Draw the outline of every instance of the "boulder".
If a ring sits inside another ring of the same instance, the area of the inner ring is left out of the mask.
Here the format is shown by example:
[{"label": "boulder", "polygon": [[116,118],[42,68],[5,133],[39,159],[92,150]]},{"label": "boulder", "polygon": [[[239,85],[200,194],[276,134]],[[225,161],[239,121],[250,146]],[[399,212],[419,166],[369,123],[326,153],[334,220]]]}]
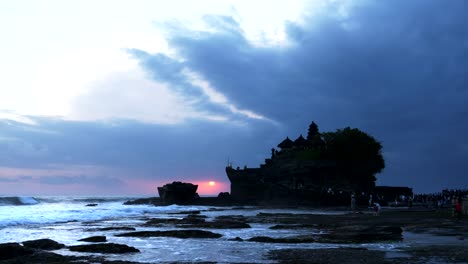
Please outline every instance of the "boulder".
[{"label": "boulder", "polygon": [[229,193],[230,192],[220,192],[217,197],[219,198],[217,199],[230,199],[231,197]]},{"label": "boulder", "polygon": [[194,210],[190,211],[186,211],[176,212],[169,213],[167,214],[178,215],[182,214],[189,215],[197,215],[201,214],[201,211],[199,210]]},{"label": "boulder", "polygon": [[97,203],[89,203],[91,204],[86,204],[87,207],[94,207],[98,205]]},{"label": "boulder", "polygon": [[182,219],[174,218],[153,218],[147,221],[145,225],[150,226],[158,226],[162,224],[170,224],[189,225],[197,226],[200,224],[204,223],[205,221],[206,216],[202,215],[194,214],[190,214]]},{"label": "boulder", "polygon": [[179,225],[177,226],[182,227],[195,228],[193,227],[200,228],[223,229],[237,229],[246,228],[250,228],[252,227],[248,224],[244,222],[233,220],[214,220],[216,221],[202,222],[193,224]]},{"label": "boulder", "polygon": [[90,242],[95,243],[102,242],[106,242],[107,240],[106,236],[91,236],[93,237],[89,237],[78,240],[79,241]]},{"label": "boulder", "polygon": [[108,231],[134,231],[137,229],[133,227],[105,227],[103,228],[94,228],[86,229],[86,231],[91,232]]},{"label": "boulder", "polygon": [[187,238],[219,238],[223,236],[220,234],[202,230],[169,230],[167,231],[143,231],[124,233],[115,235],[118,237],[170,237],[186,239]]},{"label": "boulder", "polygon": [[39,240],[34,240],[24,241],[21,243],[25,246],[23,247],[29,248],[43,250],[55,250],[60,249],[65,247],[65,245],[57,242],[53,240],[49,239],[37,239]]},{"label": "boulder", "polygon": [[130,253],[141,252],[137,249],[123,244],[107,243],[101,243],[99,244],[94,244],[82,245],[70,246],[68,247],[70,251],[83,252],[95,253],[114,254],[121,254]]},{"label": "boulder", "polygon": [[312,243],[317,241],[318,240],[314,237],[310,236],[287,237],[283,238],[275,238],[264,236],[258,236],[248,239],[247,241],[251,242],[272,243],[290,243],[294,244],[305,243]]},{"label": "boulder", "polygon": [[382,241],[398,241],[402,240],[402,235],[403,229],[399,226],[370,226],[372,227],[364,226],[345,226],[343,227],[339,227],[327,234],[324,234],[320,237],[319,242],[326,243],[370,243]]},{"label": "boulder", "polygon": [[29,255],[33,253],[34,252],[32,249],[23,247],[18,243],[2,243],[4,244],[0,244],[0,260],[5,260],[21,256]]},{"label": "boulder", "polygon": [[158,192],[162,202],[165,204],[186,204],[191,202],[199,196],[196,192],[198,186],[191,183],[179,182],[175,181],[175,182],[170,183],[160,187],[157,187]]}]

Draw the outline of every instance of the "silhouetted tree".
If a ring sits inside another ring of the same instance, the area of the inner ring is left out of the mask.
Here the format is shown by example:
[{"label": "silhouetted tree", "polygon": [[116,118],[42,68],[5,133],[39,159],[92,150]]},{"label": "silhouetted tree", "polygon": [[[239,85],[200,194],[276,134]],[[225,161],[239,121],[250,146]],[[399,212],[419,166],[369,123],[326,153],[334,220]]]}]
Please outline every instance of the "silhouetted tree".
[{"label": "silhouetted tree", "polygon": [[350,183],[355,190],[366,191],[371,191],[375,186],[376,174],[382,171],[385,167],[385,163],[381,153],[382,145],[371,136],[355,128],[353,129],[348,127],[343,129],[339,129],[335,132],[331,132],[321,133],[324,139],[327,147],[324,155],[329,159],[336,161],[339,173]]},{"label": "silhouetted tree", "polygon": [[324,149],[325,144],[323,140],[319,131],[318,125],[313,121],[312,122],[309,127],[308,131],[307,140],[307,146],[311,149],[320,151]]},{"label": "silhouetted tree", "polygon": [[319,136],[319,130],[317,125],[313,120],[308,129],[307,140],[312,141],[318,134]]}]

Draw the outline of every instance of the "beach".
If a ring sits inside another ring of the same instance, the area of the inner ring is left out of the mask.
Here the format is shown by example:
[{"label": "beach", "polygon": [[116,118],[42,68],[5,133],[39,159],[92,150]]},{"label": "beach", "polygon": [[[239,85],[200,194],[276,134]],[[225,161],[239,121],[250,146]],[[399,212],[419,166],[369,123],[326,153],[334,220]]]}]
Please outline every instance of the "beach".
[{"label": "beach", "polygon": [[133,197],[21,197],[24,203],[6,204],[5,199],[0,207],[0,263],[199,263],[468,263],[468,222],[466,218],[458,220],[453,217],[450,209],[414,208],[400,208],[384,207],[377,217],[370,208],[359,208],[355,211],[340,207],[332,208],[249,206],[208,204],[209,199],[196,205],[180,205],[158,206],[151,204],[123,205]]}]

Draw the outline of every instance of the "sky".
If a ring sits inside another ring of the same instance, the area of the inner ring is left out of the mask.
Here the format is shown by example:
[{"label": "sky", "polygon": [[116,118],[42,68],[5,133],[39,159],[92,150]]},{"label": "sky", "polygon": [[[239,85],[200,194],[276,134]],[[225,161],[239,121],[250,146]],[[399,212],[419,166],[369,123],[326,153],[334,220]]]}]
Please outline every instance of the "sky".
[{"label": "sky", "polygon": [[468,18],[468,3],[463,0],[395,0],[237,1],[231,0],[115,1],[14,0],[0,2],[0,195],[155,195],[157,186],[174,181],[186,181],[199,184],[199,194],[213,195],[230,189],[224,166],[230,161],[236,166],[257,167],[286,136],[295,139],[301,134],[306,135],[309,124],[314,120],[322,133],[350,126],[366,132],[382,143],[386,168],[377,177],[377,185],[410,186],[418,193],[436,192],[446,188],[468,188]]}]

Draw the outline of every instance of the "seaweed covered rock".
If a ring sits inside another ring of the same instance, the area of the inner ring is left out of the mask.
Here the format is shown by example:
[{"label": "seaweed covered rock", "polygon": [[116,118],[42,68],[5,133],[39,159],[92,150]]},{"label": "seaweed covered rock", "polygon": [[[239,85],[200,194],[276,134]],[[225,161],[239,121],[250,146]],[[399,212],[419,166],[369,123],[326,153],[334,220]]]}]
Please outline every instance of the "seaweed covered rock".
[{"label": "seaweed covered rock", "polygon": [[22,243],[25,247],[34,249],[45,250],[55,250],[60,249],[65,247],[65,245],[57,242],[53,240],[49,239],[39,239],[35,240],[23,241]]},{"label": "seaweed covered rock", "polygon": [[89,237],[78,240],[79,241],[88,242],[97,243],[102,242],[106,242],[107,240],[106,236],[91,236],[93,237]]},{"label": "seaweed covered rock", "polygon": [[220,234],[202,230],[168,230],[166,231],[143,231],[124,233],[116,235],[118,237],[167,237],[184,238],[182,239],[191,238],[219,238],[223,236]]},{"label": "seaweed covered rock", "polygon": [[110,243],[101,243],[97,244],[79,245],[74,246],[70,246],[68,247],[70,251],[83,252],[97,253],[114,254],[118,254],[133,253],[140,252],[139,250],[133,247],[122,244]]},{"label": "seaweed covered rock", "polygon": [[4,244],[0,244],[0,260],[5,260],[17,257],[32,254],[34,251],[32,249],[26,248],[21,245],[18,243],[2,243]]}]

